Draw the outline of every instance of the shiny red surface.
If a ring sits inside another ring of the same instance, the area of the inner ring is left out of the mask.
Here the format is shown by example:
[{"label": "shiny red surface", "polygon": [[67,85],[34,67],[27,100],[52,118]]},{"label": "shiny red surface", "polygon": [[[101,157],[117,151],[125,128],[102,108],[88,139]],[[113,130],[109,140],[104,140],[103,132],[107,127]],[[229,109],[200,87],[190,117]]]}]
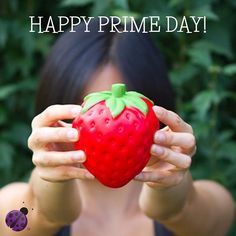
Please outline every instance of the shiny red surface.
[{"label": "shiny red surface", "polygon": [[140,173],[150,159],[150,148],[153,142],[153,137],[154,133],[159,127],[159,122],[152,109],[152,103],[144,98],[143,100],[148,104],[149,110],[146,116],[135,108],[125,108],[119,116],[113,119],[109,110],[105,105],[104,101],[98,103],[89,109],[86,113],[82,114],[73,121],[73,127],[79,131],[80,135],[79,141],[75,143],[75,148],[78,150],[82,150],[86,153],[87,159],[84,165],[101,183],[107,186],[115,188],[125,185],[139,173]]}]

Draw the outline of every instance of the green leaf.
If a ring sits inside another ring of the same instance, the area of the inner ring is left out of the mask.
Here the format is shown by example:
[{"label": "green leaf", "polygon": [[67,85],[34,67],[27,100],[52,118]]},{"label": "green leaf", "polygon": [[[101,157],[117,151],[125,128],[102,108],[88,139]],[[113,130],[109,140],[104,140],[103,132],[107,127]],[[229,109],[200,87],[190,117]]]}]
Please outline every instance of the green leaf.
[{"label": "green leaf", "polygon": [[130,17],[133,17],[137,19],[140,15],[139,13],[131,11],[116,9],[112,11],[112,15],[117,16],[121,18],[121,22],[124,23],[124,19],[123,16],[127,16],[129,17],[125,20],[128,22],[130,22]]},{"label": "green leaf", "polygon": [[3,125],[6,121],[7,123],[7,115],[9,111],[7,111],[7,110],[2,107],[4,106],[0,106],[0,126]]},{"label": "green leaf", "polygon": [[228,64],[230,65],[226,65],[223,69],[223,73],[226,75],[232,76],[232,75],[236,74],[236,64]]},{"label": "green leaf", "polygon": [[193,105],[198,112],[199,112],[199,116],[202,118],[204,117],[210,108],[212,104],[218,100],[219,98],[217,92],[213,90],[207,90],[200,93],[195,97],[193,101]]},{"label": "green leaf", "polygon": [[9,170],[12,165],[12,159],[14,152],[13,147],[9,144],[5,142],[1,142],[0,145],[0,169]]},{"label": "green leaf", "polygon": [[17,145],[25,146],[27,144],[27,140],[29,136],[31,131],[30,126],[23,123],[17,122],[16,122],[7,130],[9,131],[4,134],[5,139],[12,143],[16,144]]},{"label": "green leaf", "polygon": [[129,96],[130,96],[130,95],[134,97],[139,97],[144,98],[148,100],[153,103],[154,102],[142,94],[134,91],[130,91],[125,93]]},{"label": "green leaf", "polygon": [[109,91],[105,91],[92,93],[87,95],[84,99],[85,103],[83,108],[82,110],[83,114],[85,112],[91,107],[97,103],[103,100],[107,101],[105,102],[106,105],[109,109],[111,113],[114,118],[118,116],[123,110],[125,106],[130,107],[134,107],[141,111],[144,115],[146,115],[148,111],[148,107],[146,103],[140,98],[144,98],[147,99],[151,102],[153,103],[152,101],[143,95],[139,93],[134,91],[126,92],[125,84],[114,84],[113,83],[111,92]]},{"label": "green leaf", "polygon": [[99,93],[94,96],[92,96],[86,99],[84,103],[84,105],[82,109],[82,113],[84,113],[88,111],[91,107],[98,103],[107,99],[108,98],[107,95],[106,95]]},{"label": "green leaf", "polygon": [[192,128],[193,126],[194,133],[197,139],[200,139],[207,138],[209,134],[209,124],[204,120],[200,117],[199,113],[198,113],[195,119],[195,121],[191,122]]},{"label": "green leaf", "polygon": [[8,96],[15,92],[18,88],[18,86],[14,84],[15,85],[10,85],[2,86],[0,89],[0,100],[3,99],[7,98]]},{"label": "green leaf", "polygon": [[205,40],[204,41],[208,43],[211,49],[212,50],[218,54],[223,55],[231,59],[232,59],[234,55],[232,45],[232,38],[231,33],[232,35],[230,28],[228,24],[224,24],[228,21],[226,17],[225,20],[221,19],[221,21],[207,23],[207,32],[204,36]]},{"label": "green leaf", "polygon": [[5,46],[6,42],[7,42],[8,34],[7,35],[8,22],[1,19],[0,24],[1,33],[0,34],[0,48]]},{"label": "green leaf", "polygon": [[141,111],[144,115],[146,115],[148,111],[148,107],[146,103],[140,98],[135,96],[130,96],[126,95],[123,97],[124,103],[125,101],[126,106],[132,108],[132,107],[136,108]]},{"label": "green leaf", "polygon": [[34,48],[35,46],[34,50],[37,52],[39,52],[43,54],[44,55],[46,55],[47,54],[50,47],[51,41],[52,43],[53,38],[51,34],[44,34],[43,37],[36,37],[34,40]]},{"label": "green leaf", "polygon": [[[231,57],[232,56],[230,44],[229,46],[226,39],[221,41],[220,43],[216,41],[212,41],[205,39],[206,40],[201,40],[197,41],[191,45],[190,52],[190,56],[192,53],[192,51],[197,51],[193,53],[197,53],[199,59],[200,57],[200,55],[198,55],[198,53],[203,55],[207,54],[205,52],[209,53],[208,54],[213,52],[219,54],[219,55],[223,55],[229,57]],[[223,33],[225,36],[225,33],[224,32],[220,32]],[[221,37],[220,35],[219,37]]]},{"label": "green leaf", "polygon": [[175,7],[180,5],[181,3],[181,6],[184,2],[184,0],[170,0],[169,3],[170,8],[171,7]]},{"label": "green leaf", "polygon": [[222,142],[220,146],[217,154],[218,158],[224,158],[232,160],[236,165],[236,160],[235,156],[236,150],[236,143],[232,141],[227,141],[229,142]]},{"label": "green leaf", "polygon": [[228,140],[232,138],[234,134],[233,130],[226,130],[224,131],[223,131],[219,134],[217,138],[218,142],[224,143],[228,142]]},{"label": "green leaf", "polygon": [[211,49],[209,44],[206,43],[201,41],[196,41],[198,42],[193,43],[191,47],[190,48],[187,53],[190,57],[192,63],[207,68],[212,64],[212,58],[210,53]]},{"label": "green leaf", "polygon": [[112,97],[106,100],[106,105],[109,109],[111,113],[113,118],[115,118],[124,110],[125,106],[125,105],[122,99],[120,98],[116,98]]},{"label": "green leaf", "polygon": [[83,6],[94,2],[94,0],[64,0],[61,4],[61,6],[65,7],[70,6]]},{"label": "green leaf", "polygon": [[24,89],[24,90],[28,89],[26,90],[31,90],[35,88],[35,82],[37,81],[24,80],[26,81],[24,81],[20,83],[15,84],[11,84],[0,87],[0,100],[5,99],[9,96],[20,90]]},{"label": "green leaf", "polygon": [[127,0],[112,0],[114,1],[114,5],[119,8],[121,9],[128,10],[129,9],[128,2]]},{"label": "green leaf", "polygon": [[189,63],[188,64],[184,64],[177,68],[172,70],[170,73],[170,78],[174,85],[179,86],[183,85],[183,84],[192,79],[196,76],[198,72],[198,68],[195,66]]},{"label": "green leaf", "polygon": [[210,5],[203,5],[190,11],[189,15],[200,16],[206,16],[207,19],[214,20],[219,20],[219,18],[217,14],[213,12],[213,11]]},{"label": "green leaf", "polygon": [[112,1],[110,0],[102,0],[104,1],[98,0],[94,0],[94,3],[91,11],[91,15],[93,16],[108,15],[111,9],[112,5]]},{"label": "green leaf", "polygon": [[101,92],[97,92],[91,93],[85,96],[84,99],[85,100],[90,99],[92,97],[96,96],[105,95],[103,96],[107,98],[111,96],[111,92],[109,91],[103,91]]}]

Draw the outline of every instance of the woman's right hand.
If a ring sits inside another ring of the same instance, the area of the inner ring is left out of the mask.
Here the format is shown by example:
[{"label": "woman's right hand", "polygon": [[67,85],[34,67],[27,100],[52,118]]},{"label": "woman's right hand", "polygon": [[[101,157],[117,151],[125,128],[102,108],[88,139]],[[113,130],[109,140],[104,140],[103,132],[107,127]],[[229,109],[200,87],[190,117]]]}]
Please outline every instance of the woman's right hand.
[{"label": "woman's right hand", "polygon": [[79,139],[79,134],[77,130],[73,128],[71,124],[63,122],[62,120],[69,119],[73,119],[80,114],[81,106],[75,105],[52,105],[34,118],[32,122],[32,132],[28,140],[28,146],[33,152],[33,162],[36,166],[36,170],[41,178],[47,181],[54,182],[58,182],[73,179],[93,179],[94,177],[89,171],[81,166],[81,165],[86,159],[85,153],[81,150],[74,150],[74,145],[72,144]]}]

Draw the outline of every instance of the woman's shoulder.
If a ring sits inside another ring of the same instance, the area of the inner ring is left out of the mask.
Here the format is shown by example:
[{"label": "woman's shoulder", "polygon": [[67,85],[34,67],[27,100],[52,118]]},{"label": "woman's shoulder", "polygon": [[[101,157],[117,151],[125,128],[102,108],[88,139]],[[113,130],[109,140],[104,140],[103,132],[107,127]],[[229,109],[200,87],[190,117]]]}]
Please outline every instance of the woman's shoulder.
[{"label": "woman's shoulder", "polygon": [[24,183],[12,183],[7,185],[0,189],[0,214],[1,212],[0,219],[0,229],[1,235],[12,235],[10,234],[15,232],[13,231],[11,232],[5,222],[5,218],[8,214],[11,211],[16,210],[20,210],[23,206],[24,208],[24,201],[27,201],[24,197],[24,193],[26,192],[28,188],[28,184]]},{"label": "woman's shoulder", "polygon": [[17,207],[18,205],[22,207],[22,202],[20,202],[20,201],[28,190],[29,189],[29,185],[27,183],[19,182],[14,182],[16,183],[11,183],[7,185],[0,189],[0,207],[1,213],[3,209],[9,209],[13,207]]},{"label": "woman's shoulder", "polygon": [[[17,233],[10,228],[9,228],[5,222],[5,218],[9,212],[14,211],[12,210],[20,211],[21,208],[25,207],[28,211],[26,215],[27,221],[27,227],[30,231],[31,235],[37,236],[46,235],[53,235],[58,229],[60,227],[49,222],[44,218],[43,219],[42,214],[38,214],[37,204],[35,202],[32,189],[28,183],[19,182],[15,182],[7,185],[0,189],[0,229],[1,235],[13,236]],[[29,232],[28,230],[24,230],[19,234],[23,236],[28,236]]]}]

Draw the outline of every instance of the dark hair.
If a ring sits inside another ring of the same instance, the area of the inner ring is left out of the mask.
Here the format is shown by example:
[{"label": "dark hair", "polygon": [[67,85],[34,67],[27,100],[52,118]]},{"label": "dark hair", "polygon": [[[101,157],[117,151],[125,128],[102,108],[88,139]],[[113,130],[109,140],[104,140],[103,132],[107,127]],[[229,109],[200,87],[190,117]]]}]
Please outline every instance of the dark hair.
[{"label": "dark hair", "polygon": [[[66,32],[57,40],[50,53],[42,72],[42,79],[39,88],[36,101],[36,114],[41,112],[50,105],[55,104],[77,104],[82,101],[82,92],[92,76],[101,66],[111,63],[120,71],[127,86],[128,90],[134,90],[143,94],[153,100],[155,104],[159,105],[171,110],[175,110],[175,100],[173,91],[167,75],[166,66],[161,55],[151,40],[150,35],[137,32],[123,32],[125,33],[110,32],[110,24],[103,28],[104,32],[98,32],[99,28],[98,21],[99,20],[95,19],[90,22],[89,28],[90,32],[84,32],[86,26],[82,23],[76,28],[76,32]],[[122,28],[122,24],[118,27]]]}]

